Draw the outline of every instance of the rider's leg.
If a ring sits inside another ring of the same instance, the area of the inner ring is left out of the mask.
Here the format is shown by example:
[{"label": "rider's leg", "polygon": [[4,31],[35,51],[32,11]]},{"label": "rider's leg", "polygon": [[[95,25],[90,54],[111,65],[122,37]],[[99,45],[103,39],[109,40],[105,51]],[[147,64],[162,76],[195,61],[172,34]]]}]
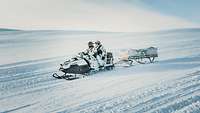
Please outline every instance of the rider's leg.
[{"label": "rider's leg", "polygon": [[99,55],[97,55],[97,60],[98,62],[101,67],[105,65],[105,61],[101,59],[103,58]]},{"label": "rider's leg", "polygon": [[90,62],[91,68],[97,71],[99,70],[99,66],[98,62],[95,57],[91,56]]}]

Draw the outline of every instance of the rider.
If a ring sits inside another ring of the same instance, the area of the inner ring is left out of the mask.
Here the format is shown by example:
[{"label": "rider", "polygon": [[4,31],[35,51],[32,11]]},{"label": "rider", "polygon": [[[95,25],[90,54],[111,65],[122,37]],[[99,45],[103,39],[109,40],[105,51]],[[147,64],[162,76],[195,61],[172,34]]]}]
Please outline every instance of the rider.
[{"label": "rider", "polygon": [[91,68],[95,70],[99,70],[99,65],[95,57],[95,51],[94,53],[95,48],[94,47],[94,43],[90,41],[89,43],[88,41],[88,49],[85,49],[87,50],[83,53],[86,54],[87,54],[89,58],[87,60],[89,61],[90,65]]},{"label": "rider", "polygon": [[96,41],[95,43],[95,47],[94,52],[95,50],[95,56],[97,60],[99,65],[101,66],[99,67],[103,67],[105,64],[106,51],[102,45],[100,41]]}]

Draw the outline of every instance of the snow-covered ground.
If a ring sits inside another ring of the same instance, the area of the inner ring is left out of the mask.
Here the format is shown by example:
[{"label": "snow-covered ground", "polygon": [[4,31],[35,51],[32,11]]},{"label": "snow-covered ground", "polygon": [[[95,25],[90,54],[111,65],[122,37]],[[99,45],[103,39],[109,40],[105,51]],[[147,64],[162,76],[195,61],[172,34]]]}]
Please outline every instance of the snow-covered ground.
[{"label": "snow-covered ground", "polygon": [[[172,112],[181,113],[200,113],[200,29],[187,29],[185,30],[175,30],[162,32],[148,33],[115,33],[72,31],[0,31],[0,106],[0,112],[35,113],[53,112],[80,113],[99,113],[103,112],[110,113],[126,113],[161,112],[168,113]],[[120,67],[116,67],[113,71],[101,72],[84,78],[71,81],[61,80],[56,79],[51,76],[54,72],[58,71],[59,64],[63,62],[68,57],[84,50],[87,46],[87,42],[90,41],[101,40],[105,47],[116,54],[119,50],[131,48],[137,49],[152,46],[158,47],[159,58],[152,64],[135,64],[134,66],[126,68]]]}]

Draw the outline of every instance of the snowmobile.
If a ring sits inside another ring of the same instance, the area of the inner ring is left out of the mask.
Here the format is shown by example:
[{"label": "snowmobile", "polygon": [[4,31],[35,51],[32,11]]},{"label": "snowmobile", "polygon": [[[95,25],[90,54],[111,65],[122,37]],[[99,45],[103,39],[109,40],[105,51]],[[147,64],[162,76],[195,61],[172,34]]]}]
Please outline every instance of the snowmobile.
[{"label": "snowmobile", "polygon": [[112,70],[114,67],[113,59],[114,60],[112,52],[107,52],[105,57],[104,59],[105,63],[104,66],[99,66],[99,68],[97,69],[93,69],[91,65],[91,60],[89,55],[83,52],[82,52],[78,54],[78,55],[67,60],[62,64],[60,64],[59,72],[60,71],[64,73],[63,75],[59,75],[56,73],[53,74],[53,78],[54,77],[58,79],[62,79],[71,80],[78,79],[78,78],[86,76],[100,71],[107,70]]}]

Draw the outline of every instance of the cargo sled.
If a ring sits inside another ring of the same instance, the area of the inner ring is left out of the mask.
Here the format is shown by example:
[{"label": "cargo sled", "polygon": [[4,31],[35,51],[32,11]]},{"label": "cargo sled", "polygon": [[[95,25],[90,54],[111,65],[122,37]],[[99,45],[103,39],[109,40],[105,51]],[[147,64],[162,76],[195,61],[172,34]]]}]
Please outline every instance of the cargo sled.
[{"label": "cargo sled", "polygon": [[158,53],[157,51],[158,49],[154,47],[148,47],[150,48],[142,49],[131,49],[123,51],[121,53],[119,57],[119,61],[115,64],[119,64],[126,63],[128,64],[128,66],[132,65],[134,61],[141,64],[149,63],[153,63],[154,62],[156,57],[158,57]]}]

